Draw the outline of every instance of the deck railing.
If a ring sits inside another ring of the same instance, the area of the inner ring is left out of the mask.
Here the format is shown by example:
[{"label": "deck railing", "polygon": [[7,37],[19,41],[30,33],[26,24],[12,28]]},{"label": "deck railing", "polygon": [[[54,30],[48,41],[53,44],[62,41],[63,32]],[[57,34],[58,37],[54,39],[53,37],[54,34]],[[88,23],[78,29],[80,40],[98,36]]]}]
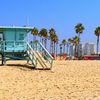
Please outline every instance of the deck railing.
[{"label": "deck railing", "polygon": [[24,41],[0,41],[0,51],[3,52],[1,51],[6,52],[22,52],[26,51],[27,47],[26,49],[26,42]]}]

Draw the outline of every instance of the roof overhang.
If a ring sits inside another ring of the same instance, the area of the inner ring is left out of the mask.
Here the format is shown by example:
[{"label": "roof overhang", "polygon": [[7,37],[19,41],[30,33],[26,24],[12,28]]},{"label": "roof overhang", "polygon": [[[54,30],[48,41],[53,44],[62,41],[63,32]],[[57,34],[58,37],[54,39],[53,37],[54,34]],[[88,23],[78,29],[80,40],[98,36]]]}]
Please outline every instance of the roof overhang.
[{"label": "roof overhang", "polygon": [[1,32],[5,31],[14,30],[18,31],[16,30],[21,31],[21,30],[29,32],[32,31],[33,27],[25,27],[27,26],[22,27],[12,26],[0,26],[0,32],[3,31]]}]

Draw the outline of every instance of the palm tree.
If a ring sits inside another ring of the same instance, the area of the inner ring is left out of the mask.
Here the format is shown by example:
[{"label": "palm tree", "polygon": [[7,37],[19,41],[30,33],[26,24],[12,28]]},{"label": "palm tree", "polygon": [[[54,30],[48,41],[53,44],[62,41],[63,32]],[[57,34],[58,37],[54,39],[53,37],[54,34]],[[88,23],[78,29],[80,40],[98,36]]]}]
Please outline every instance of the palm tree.
[{"label": "palm tree", "polygon": [[66,42],[66,49],[67,47],[66,52],[68,56],[69,48],[69,44],[70,43]]},{"label": "palm tree", "polygon": [[69,38],[68,40],[69,48],[69,56],[71,56],[70,48],[73,43],[73,39]]},{"label": "palm tree", "polygon": [[78,58],[78,48],[77,47],[80,41],[80,38],[77,36],[76,35],[73,39],[73,44],[75,47],[74,57],[76,57],[77,56]]},{"label": "palm tree", "polygon": [[75,30],[78,35],[79,39],[80,38],[80,34],[82,34],[85,28],[84,27],[81,23],[79,23],[75,26]]},{"label": "palm tree", "polygon": [[67,42],[66,43],[66,39],[64,39],[62,40],[63,48],[63,53],[65,53],[65,46]]},{"label": "palm tree", "polygon": [[42,28],[39,33],[39,35],[40,35],[42,39],[42,43],[45,47],[46,48],[47,41],[48,33],[47,29],[43,28]]},{"label": "palm tree", "polygon": [[69,38],[68,40],[69,44],[73,43],[73,39]]},{"label": "palm tree", "polygon": [[58,43],[58,36],[55,34],[54,33],[51,37],[51,38],[53,42],[53,46],[52,50],[53,48],[53,53],[56,58],[56,43]]},{"label": "palm tree", "polygon": [[[82,24],[83,23],[79,23],[75,26],[75,30],[78,35],[79,39],[80,38],[80,34],[82,34],[85,28],[84,27]],[[81,54],[81,51],[79,51],[79,46],[80,42],[79,41],[78,47],[78,56],[82,56],[80,55],[79,54]]]},{"label": "palm tree", "polygon": [[62,44],[59,45],[60,49],[60,58],[61,60],[62,52]]},{"label": "palm tree", "polygon": [[38,35],[38,30],[35,26],[32,31],[32,33],[34,36],[34,40],[36,40],[36,36]]},{"label": "palm tree", "polygon": [[58,55],[58,40],[56,43],[56,55]]},{"label": "palm tree", "polygon": [[52,40],[53,36],[54,34],[55,36],[56,32],[54,28],[52,28],[49,30],[50,40],[50,51],[51,55],[53,52],[53,38]]},{"label": "palm tree", "polygon": [[95,34],[97,37],[97,55],[98,53],[99,47],[99,43],[100,31],[100,27],[97,27],[95,30]]}]

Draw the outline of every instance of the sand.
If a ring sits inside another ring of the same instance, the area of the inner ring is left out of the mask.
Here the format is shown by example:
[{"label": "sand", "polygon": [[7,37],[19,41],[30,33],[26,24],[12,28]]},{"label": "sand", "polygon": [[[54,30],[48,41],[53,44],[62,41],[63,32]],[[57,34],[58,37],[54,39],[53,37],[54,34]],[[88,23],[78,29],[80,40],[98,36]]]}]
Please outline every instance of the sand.
[{"label": "sand", "polygon": [[52,70],[32,70],[30,65],[29,67],[25,65],[26,63],[25,61],[21,62],[22,61],[12,61],[7,63],[10,65],[6,66],[0,66],[0,100],[100,100],[100,61],[54,61],[54,65]]}]

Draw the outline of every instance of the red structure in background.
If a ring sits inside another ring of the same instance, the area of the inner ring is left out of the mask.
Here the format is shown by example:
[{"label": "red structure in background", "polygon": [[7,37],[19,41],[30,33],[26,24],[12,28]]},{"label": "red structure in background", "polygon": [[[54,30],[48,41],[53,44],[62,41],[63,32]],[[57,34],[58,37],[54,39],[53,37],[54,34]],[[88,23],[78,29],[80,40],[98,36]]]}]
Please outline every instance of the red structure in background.
[{"label": "red structure in background", "polygon": [[[100,55],[85,55],[87,56],[83,56],[81,60],[100,60]],[[73,58],[67,58],[67,54],[63,54],[58,56],[54,54],[52,54],[52,56],[55,60],[59,59],[60,60],[65,60],[70,59],[71,60]],[[75,59],[78,60],[78,54],[76,52],[75,57]]]},{"label": "red structure in background", "polygon": [[100,56],[96,56],[92,55],[94,56],[90,55],[92,56],[85,56],[83,57],[85,61],[86,60],[100,60]]},{"label": "red structure in background", "polygon": [[60,60],[66,60],[67,58],[67,54],[63,54],[58,56],[54,54],[52,54],[52,56],[55,60],[59,59]]},{"label": "red structure in background", "polygon": [[52,54],[51,54],[54,59],[56,59],[56,55],[54,53]]}]

